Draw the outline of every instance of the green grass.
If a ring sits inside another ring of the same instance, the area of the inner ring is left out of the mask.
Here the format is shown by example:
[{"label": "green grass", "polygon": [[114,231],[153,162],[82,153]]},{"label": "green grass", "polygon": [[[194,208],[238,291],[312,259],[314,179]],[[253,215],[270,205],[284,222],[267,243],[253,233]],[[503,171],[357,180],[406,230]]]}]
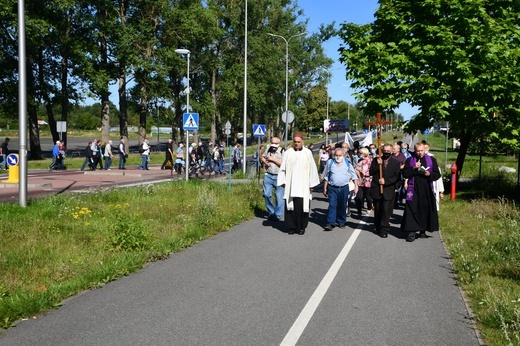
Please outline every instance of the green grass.
[{"label": "green grass", "polygon": [[[265,207],[258,184],[235,184],[230,192],[227,185],[205,181],[165,183],[134,188],[104,191],[87,195],[62,195],[31,201],[26,209],[13,204],[1,204],[0,223],[1,227],[0,260],[0,325],[7,328],[17,319],[29,317],[60,305],[62,300],[83,290],[96,287],[141,268],[145,263],[167,257],[169,253],[181,250],[252,217]],[[228,208],[231,200],[242,201]]]},{"label": "green grass", "polygon": [[[441,203],[440,220],[442,233],[453,262],[454,269],[458,277],[458,283],[463,289],[471,304],[480,332],[488,345],[520,345],[520,211],[515,203],[502,198],[492,199],[484,198],[467,200],[464,195],[454,201],[449,201]],[[476,193],[470,192],[468,196]]]}]

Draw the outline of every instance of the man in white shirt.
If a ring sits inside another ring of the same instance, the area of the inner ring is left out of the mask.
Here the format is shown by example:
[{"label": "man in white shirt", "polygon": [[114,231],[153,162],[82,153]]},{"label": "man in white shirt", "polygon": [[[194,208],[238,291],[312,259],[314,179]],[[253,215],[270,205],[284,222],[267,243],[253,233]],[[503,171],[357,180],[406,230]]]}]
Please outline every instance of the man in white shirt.
[{"label": "man in white shirt", "polygon": [[148,143],[148,139],[144,138],[146,139],[143,140],[142,147],[143,152],[141,153],[142,161],[140,165],[138,166],[138,170],[142,169],[145,170],[149,170],[148,166],[149,160],[150,151],[150,147]]}]

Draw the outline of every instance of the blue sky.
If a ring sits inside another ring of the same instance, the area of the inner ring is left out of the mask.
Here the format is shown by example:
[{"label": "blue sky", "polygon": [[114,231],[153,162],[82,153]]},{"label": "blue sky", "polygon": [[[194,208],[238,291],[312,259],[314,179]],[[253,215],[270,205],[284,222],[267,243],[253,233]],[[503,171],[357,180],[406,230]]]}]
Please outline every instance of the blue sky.
[{"label": "blue sky", "polygon": [[[304,18],[309,19],[308,26],[308,32],[315,32],[321,24],[329,24],[335,21],[335,27],[339,28],[340,23],[347,22],[351,22],[359,24],[366,24],[374,21],[374,14],[378,6],[377,0],[298,0],[298,6],[304,10]],[[332,77],[329,86],[329,94],[332,100],[336,101],[343,100],[353,104],[357,101],[351,96],[350,83],[345,77],[345,68],[339,61],[339,54],[337,50],[342,42],[339,38],[334,38],[324,43],[325,52],[327,56],[335,61],[330,71]],[[407,104],[403,104],[395,111],[402,114],[406,120],[417,113],[417,109],[413,108]]]}]

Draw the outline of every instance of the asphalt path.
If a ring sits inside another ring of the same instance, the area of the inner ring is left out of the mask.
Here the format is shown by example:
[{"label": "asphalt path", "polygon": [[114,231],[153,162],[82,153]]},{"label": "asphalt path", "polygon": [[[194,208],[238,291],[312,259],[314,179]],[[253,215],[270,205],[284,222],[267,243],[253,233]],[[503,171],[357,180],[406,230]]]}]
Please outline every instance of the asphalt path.
[{"label": "asphalt path", "polygon": [[43,316],[22,321],[4,333],[0,345],[289,345],[480,345],[479,341],[461,293],[456,284],[449,261],[439,234],[408,244],[398,230],[402,209],[397,209],[392,220],[393,227],[389,238],[383,239],[372,232],[371,216],[361,219],[349,218],[347,228],[326,232],[322,230],[328,203],[318,191],[314,195],[309,226],[305,235],[287,235],[282,222],[270,222],[260,215],[179,253],[171,254],[168,259],[150,264],[138,272],[105,285],[101,288],[85,292],[65,301],[63,305]]}]

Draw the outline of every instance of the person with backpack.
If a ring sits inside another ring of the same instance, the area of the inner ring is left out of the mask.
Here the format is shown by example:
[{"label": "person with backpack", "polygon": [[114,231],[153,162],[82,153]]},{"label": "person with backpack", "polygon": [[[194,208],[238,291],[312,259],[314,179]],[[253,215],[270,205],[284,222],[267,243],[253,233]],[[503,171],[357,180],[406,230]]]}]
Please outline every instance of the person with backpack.
[{"label": "person with backpack", "polygon": [[345,159],[345,152],[343,148],[336,148],[333,153],[333,158],[329,160],[324,170],[323,177],[324,177],[323,194],[329,198],[329,204],[326,224],[323,230],[330,231],[338,224],[339,228],[345,228],[347,215],[346,210],[350,190],[349,183],[354,182],[354,193],[357,194],[358,190],[358,177],[351,162]]}]

